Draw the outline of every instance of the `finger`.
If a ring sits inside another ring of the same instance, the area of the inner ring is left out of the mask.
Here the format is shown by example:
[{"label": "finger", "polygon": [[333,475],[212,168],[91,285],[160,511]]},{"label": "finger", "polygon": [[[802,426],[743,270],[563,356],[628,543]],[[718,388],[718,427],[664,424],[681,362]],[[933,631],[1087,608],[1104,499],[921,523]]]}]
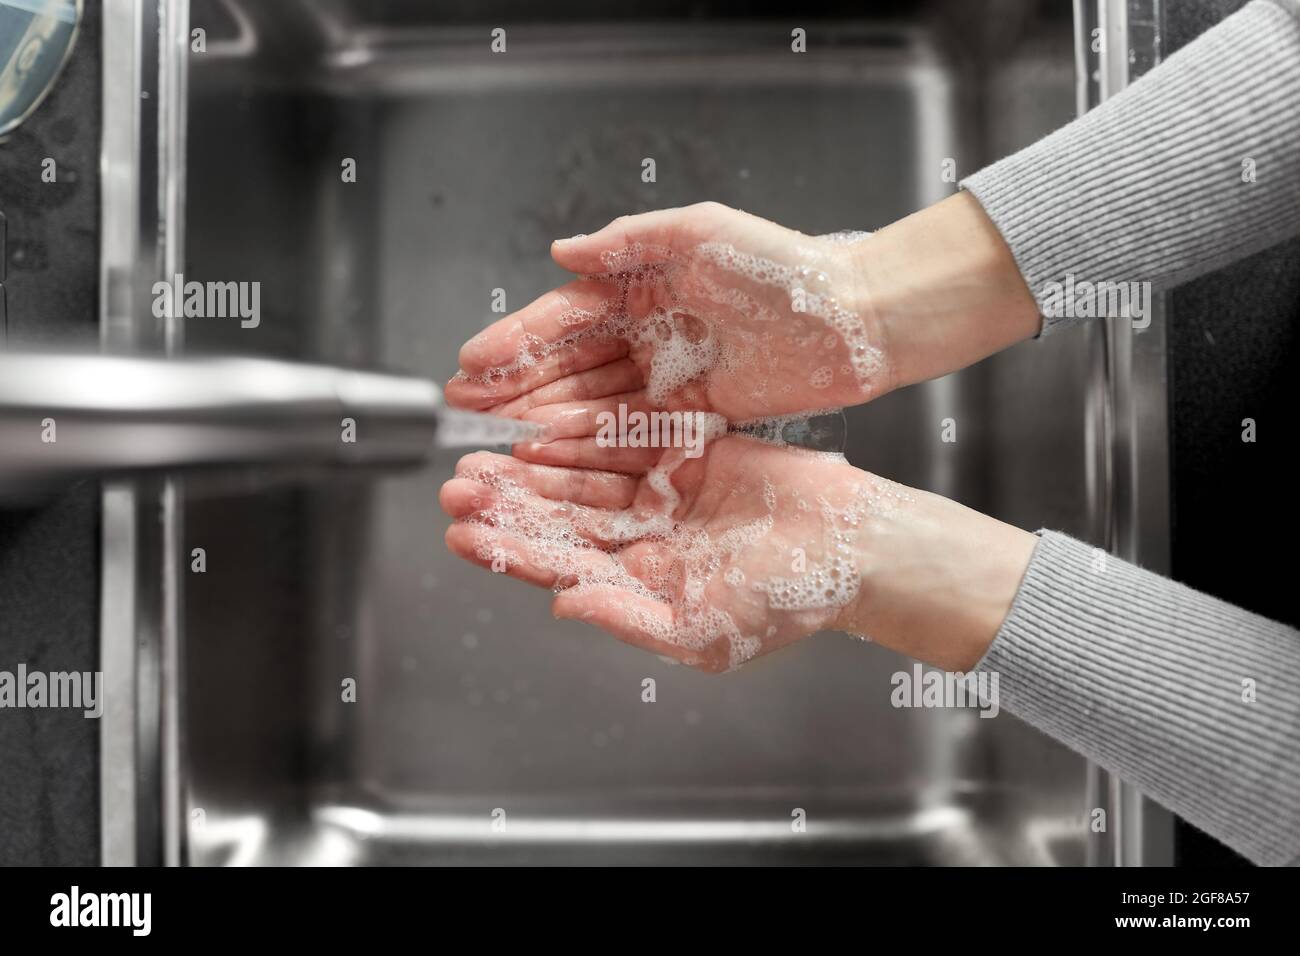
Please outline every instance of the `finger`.
[{"label": "finger", "polygon": [[530,538],[569,541],[576,535],[588,543],[609,551],[625,538],[626,522],[619,520],[623,512],[548,498],[520,488],[506,492],[469,479],[453,478],[443,485],[439,495],[440,503],[448,515],[459,520],[468,520]]},{"label": "finger", "polygon": [[561,267],[582,275],[630,271],[640,266],[670,261],[692,251],[700,243],[707,240],[729,242],[742,240],[760,249],[783,247],[794,234],[783,227],[757,216],[713,202],[704,202],[689,206],[652,211],[616,219],[594,234],[558,240],[552,243],[552,257]]},{"label": "finger", "polygon": [[463,559],[475,564],[540,587],[551,587],[555,577],[555,572],[526,558],[527,548],[523,542],[488,526],[468,523],[454,523],[446,530],[445,541],[450,551]]},{"label": "finger", "polygon": [[524,414],[521,419],[544,426],[547,443],[560,439],[595,436],[600,432],[603,422],[611,420],[616,423],[620,420],[620,407],[624,408],[626,417],[638,411],[648,416],[652,410],[644,391],[623,393],[594,400],[571,402],[541,406]]},{"label": "finger", "polygon": [[697,241],[698,224],[705,214],[705,204],[695,206],[664,209],[617,218],[594,234],[557,240],[552,245],[552,258],[562,267],[578,274],[592,274],[629,271],[637,266],[666,261],[685,251]]},{"label": "finger", "polygon": [[631,590],[602,585],[575,588],[557,595],[552,605],[553,614],[560,619],[580,620],[605,630],[620,640],[647,650],[681,659],[685,649],[664,639],[674,631],[673,609],[667,604]]},{"label": "finger", "polygon": [[509,417],[522,417],[524,413],[538,406],[602,398],[623,392],[636,391],[644,386],[644,378],[638,366],[628,357],[604,365],[565,377],[489,409],[494,414]]},{"label": "finger", "polygon": [[691,647],[677,640],[673,609],[669,605],[627,589],[608,586],[578,587],[561,593],[553,600],[552,613],[559,619],[578,620],[599,627],[625,643],[678,661],[689,666],[712,672],[726,671],[730,665],[729,641],[718,639],[702,649]]},{"label": "finger", "polygon": [[507,374],[471,377],[462,372],[449,381],[444,391],[444,399],[453,407],[481,410],[510,401],[533,390],[572,375],[610,363],[627,355],[630,345],[623,339],[592,338],[561,346],[544,354],[533,364],[522,367]]},{"label": "finger", "polygon": [[499,501],[496,489],[486,484],[467,478],[454,478],[444,483],[439,492],[439,504],[447,515],[458,519],[487,510]]},{"label": "finger", "polygon": [[579,279],[544,294],[519,310],[497,321],[473,337],[462,346],[459,353],[459,367],[472,377],[490,369],[509,366],[517,362],[521,355],[533,349],[550,345],[596,323],[607,314],[613,288],[609,283],[590,279]]},{"label": "finger", "polygon": [[553,554],[545,552],[536,542],[484,524],[457,522],[448,527],[445,537],[446,545],[456,555],[474,564],[537,586],[550,588],[583,578],[608,578],[615,570],[615,558],[596,548],[571,548],[566,552],[565,569],[557,569]]},{"label": "finger", "polygon": [[632,476],[602,470],[580,469],[528,463],[514,457],[487,452],[475,452],[463,457],[456,467],[456,476],[469,479],[481,487],[487,487],[484,480],[508,480],[550,499],[617,511],[631,506],[639,482]]},{"label": "finger", "polygon": [[644,474],[658,462],[664,452],[658,448],[603,447],[592,437],[578,438],[562,438],[546,443],[523,443],[513,446],[511,450],[516,457],[533,463],[575,468],[595,469],[634,475]]}]

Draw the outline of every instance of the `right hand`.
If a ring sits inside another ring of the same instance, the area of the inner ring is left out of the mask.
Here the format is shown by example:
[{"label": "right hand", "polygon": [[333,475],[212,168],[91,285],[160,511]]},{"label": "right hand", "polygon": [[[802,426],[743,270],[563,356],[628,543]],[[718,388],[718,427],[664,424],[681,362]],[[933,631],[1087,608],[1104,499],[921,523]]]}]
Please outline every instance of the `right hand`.
[{"label": "right hand", "polygon": [[[580,277],[493,324],[460,349],[461,373],[447,386],[446,399],[453,405],[524,418],[529,409],[622,396],[632,404],[717,412],[733,422],[863,403],[895,388],[955,371],[1038,332],[1038,307],[1001,235],[974,198],[962,192],[868,236],[812,237],[713,202],[619,218],[593,235],[554,242],[553,259]],[[676,378],[662,373],[669,353],[686,356],[687,368]]]},{"label": "right hand", "polygon": [[715,412],[734,422],[860,403],[891,389],[893,379],[883,331],[857,279],[853,247],[867,240],[808,236],[714,202],[618,218],[595,234],[555,242],[551,251],[556,263],[581,276],[490,326],[460,349],[461,373],[447,387],[447,400],[454,405],[518,416],[536,406],[620,396],[633,405]]}]

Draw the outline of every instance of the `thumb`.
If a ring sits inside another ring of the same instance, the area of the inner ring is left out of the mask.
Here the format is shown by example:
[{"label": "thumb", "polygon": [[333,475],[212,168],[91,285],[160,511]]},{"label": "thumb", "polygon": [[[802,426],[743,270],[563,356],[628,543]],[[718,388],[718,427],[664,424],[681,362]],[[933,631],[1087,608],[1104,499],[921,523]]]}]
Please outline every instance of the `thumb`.
[{"label": "thumb", "polygon": [[705,230],[706,207],[713,204],[698,204],[690,207],[672,208],[619,217],[595,233],[558,240],[552,243],[551,254],[557,264],[573,273],[586,274],[627,271],[642,265],[665,261],[693,246]]}]

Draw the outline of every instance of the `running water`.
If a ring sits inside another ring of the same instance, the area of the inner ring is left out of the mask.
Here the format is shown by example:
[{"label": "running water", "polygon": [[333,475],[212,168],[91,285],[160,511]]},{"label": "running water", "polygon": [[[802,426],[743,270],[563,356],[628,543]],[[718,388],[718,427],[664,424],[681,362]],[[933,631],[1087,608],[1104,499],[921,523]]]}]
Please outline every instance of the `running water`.
[{"label": "running water", "polygon": [[[845,449],[846,428],[843,412],[838,409],[808,415],[780,416],[733,424],[728,427],[728,433],[748,437],[771,444],[792,445],[810,450],[842,454]],[[469,448],[508,445],[525,442],[545,442],[546,429],[539,424],[483,413],[445,408],[441,410],[434,444],[440,448]]]},{"label": "running water", "polygon": [[489,414],[442,407],[439,412],[438,426],[435,439],[436,446],[442,448],[485,447],[543,440],[544,428],[537,424]]},{"label": "running water", "polygon": [[792,445],[810,450],[843,455],[847,445],[847,423],[843,410],[833,409],[805,414],[770,417],[732,424],[728,430],[730,434],[736,434],[777,445]]}]

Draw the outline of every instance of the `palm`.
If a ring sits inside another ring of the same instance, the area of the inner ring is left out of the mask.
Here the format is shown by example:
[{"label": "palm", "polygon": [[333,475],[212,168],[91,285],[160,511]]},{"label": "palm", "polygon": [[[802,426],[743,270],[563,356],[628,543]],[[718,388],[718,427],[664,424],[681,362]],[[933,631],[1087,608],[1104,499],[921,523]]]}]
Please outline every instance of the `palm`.
[{"label": "palm", "polygon": [[555,248],[557,262],[586,276],[552,292],[488,328],[461,351],[462,374],[448,386],[448,400],[461,406],[514,413],[542,398],[546,403],[632,394],[657,407],[713,410],[736,421],[858,403],[889,388],[889,377],[874,316],[858,301],[845,244],[800,234],[733,210],[708,205],[639,217],[620,228],[617,222],[574,249]]},{"label": "palm", "polygon": [[669,523],[663,523],[664,499],[649,476],[654,472],[626,475],[537,466],[504,456],[477,453],[464,458],[441,495],[445,509],[462,521],[448,531],[449,546],[464,557],[531,582],[560,589],[554,605],[557,615],[589,621],[628,641],[710,670],[727,669],[830,624],[849,597],[847,572],[838,582],[843,536],[857,534],[863,515],[862,475],[841,461],[796,449],[780,448],[736,436],[713,442],[701,458],[682,462],[672,473],[672,490],[678,497]]}]

